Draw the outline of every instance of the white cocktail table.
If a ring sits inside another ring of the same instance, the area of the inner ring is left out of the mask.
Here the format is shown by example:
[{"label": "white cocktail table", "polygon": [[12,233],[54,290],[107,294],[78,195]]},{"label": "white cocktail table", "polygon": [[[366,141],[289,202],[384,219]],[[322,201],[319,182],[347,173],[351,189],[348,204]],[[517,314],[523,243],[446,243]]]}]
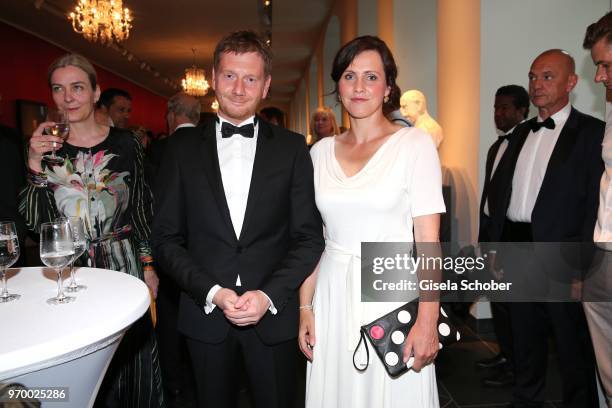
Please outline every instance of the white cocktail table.
[{"label": "white cocktail table", "polygon": [[77,298],[75,302],[59,305],[49,305],[45,301],[57,294],[56,275],[53,269],[39,267],[8,269],[8,292],[21,294],[21,299],[6,303],[0,303],[0,382],[7,383],[18,382],[31,389],[55,387],[68,387],[68,401],[42,404],[55,407],[88,407],[92,405],[105,372],[126,329],[147,311],[150,303],[149,291],[144,282],[125,273],[101,269],[83,267],[78,269],[77,278],[79,283],[86,285],[88,289],[68,294]]}]

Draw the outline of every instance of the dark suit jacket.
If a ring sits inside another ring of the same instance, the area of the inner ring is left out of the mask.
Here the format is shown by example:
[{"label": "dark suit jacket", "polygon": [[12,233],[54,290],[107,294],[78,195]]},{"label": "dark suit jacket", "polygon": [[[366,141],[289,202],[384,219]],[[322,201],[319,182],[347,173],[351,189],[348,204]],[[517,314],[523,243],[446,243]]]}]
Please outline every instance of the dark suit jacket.
[{"label": "dark suit jacket", "polygon": [[[531,217],[533,242],[591,242],[597,216],[599,184],[604,167],[601,157],[601,147],[605,126],[603,121],[582,113],[572,108],[551,155],[543,181]],[[517,128],[489,186],[489,206],[491,217],[487,233],[492,241],[500,241],[512,190],[512,181],[518,157],[530,130],[529,124],[537,118],[533,118]]]},{"label": "dark suit jacket", "polygon": [[[152,142],[146,152],[147,165],[150,166],[149,171],[148,183],[152,189],[155,187],[155,180],[160,169],[162,161],[166,151],[169,138],[187,131],[193,128],[179,128],[165,138]],[[145,171],[145,175],[147,175],[147,171]]]},{"label": "dark suit jacket", "polygon": [[488,233],[491,212],[489,208],[489,215],[486,215],[484,211],[484,207],[488,197],[489,187],[494,162],[501,144],[503,140],[499,137],[491,146],[488,151],[487,155],[485,171],[485,176],[482,194],[480,202],[479,232],[479,236],[478,238],[479,242],[489,242],[490,240]]},{"label": "dark suit jacket", "polygon": [[[15,222],[20,242],[23,244],[27,233],[27,229],[23,218],[18,211],[18,194],[26,182],[25,175],[25,165],[23,153],[23,145],[19,134],[14,130],[6,126],[0,125],[0,173],[3,177],[2,188],[2,192],[0,195],[0,221],[11,221]],[[22,253],[26,249],[22,247]]]},{"label": "dark suit jacket", "polygon": [[[275,316],[267,312],[255,328],[260,338],[265,344],[273,344],[296,337],[298,325],[298,305],[297,290],[302,282],[314,269],[324,248],[321,217],[315,205],[312,163],[306,146],[304,137],[260,120],[255,159],[244,221],[240,238],[235,236],[222,183],[217,152],[214,122],[207,123],[201,128],[187,129],[169,139],[166,152],[157,178],[156,209],[153,225],[153,238],[154,256],[166,272],[173,277],[183,292],[180,301],[178,327],[185,335],[209,343],[221,342],[226,337],[230,324],[218,307],[208,316],[203,311],[206,295],[215,284],[241,292],[260,289],[269,296],[278,312]],[[239,273],[242,285],[239,289],[234,286]]]}]

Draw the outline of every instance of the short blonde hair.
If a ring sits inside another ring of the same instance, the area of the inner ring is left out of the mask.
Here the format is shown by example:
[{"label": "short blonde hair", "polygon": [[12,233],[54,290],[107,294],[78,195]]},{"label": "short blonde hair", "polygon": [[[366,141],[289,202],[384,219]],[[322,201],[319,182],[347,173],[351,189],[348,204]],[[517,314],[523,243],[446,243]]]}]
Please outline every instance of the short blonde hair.
[{"label": "short blonde hair", "polygon": [[340,133],[339,127],[338,127],[335,115],[333,111],[330,107],[326,106],[319,106],[312,115],[310,123],[310,128],[312,135],[317,137],[318,140],[319,136],[315,134],[314,127],[315,129],[315,116],[322,113],[327,116],[332,125],[333,135],[339,135]]},{"label": "short blonde hair", "polygon": [[84,57],[78,54],[67,54],[57,59],[49,66],[48,71],[48,85],[51,86],[51,77],[55,70],[69,66],[73,66],[79,68],[87,74],[88,78],[93,89],[95,89],[97,85],[97,74],[92,64]]}]

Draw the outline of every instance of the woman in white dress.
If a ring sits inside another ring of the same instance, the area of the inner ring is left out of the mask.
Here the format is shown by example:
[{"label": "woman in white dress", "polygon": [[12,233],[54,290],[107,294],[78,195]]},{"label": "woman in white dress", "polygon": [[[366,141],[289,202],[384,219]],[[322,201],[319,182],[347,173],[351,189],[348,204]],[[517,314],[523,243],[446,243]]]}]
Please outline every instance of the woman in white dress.
[{"label": "woman in white dress", "polygon": [[326,249],[315,272],[305,281],[300,290],[300,317],[299,346],[308,359],[306,398],[306,408],[374,408],[439,407],[434,362],[438,349],[437,323],[439,307],[437,302],[424,302],[420,304],[418,317],[404,344],[404,363],[413,355],[413,369],[398,378],[390,377],[375,354],[370,352],[370,366],[365,372],[358,372],[353,365],[353,352],[359,340],[359,327],[400,305],[393,303],[360,303],[360,242],[438,242],[439,214],[445,211],[442,195],[440,165],[436,149],[429,135],[416,128],[403,128],[389,122],[382,112],[392,92],[401,92],[395,83],[397,69],[391,53],[383,41],[375,37],[358,37],[341,48],[334,60],[332,76],[336,84],[335,92],[350,116],[350,129],[343,134],[322,139],[311,150],[314,167],[316,201],[325,225]]}]

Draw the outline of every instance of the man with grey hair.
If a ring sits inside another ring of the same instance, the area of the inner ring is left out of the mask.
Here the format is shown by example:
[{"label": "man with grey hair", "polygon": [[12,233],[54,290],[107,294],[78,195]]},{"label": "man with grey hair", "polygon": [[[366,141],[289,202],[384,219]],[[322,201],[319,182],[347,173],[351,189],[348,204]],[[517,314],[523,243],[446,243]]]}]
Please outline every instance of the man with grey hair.
[{"label": "man with grey hair", "polygon": [[[158,268],[160,279],[157,301],[157,319],[156,332],[158,339],[160,361],[164,383],[164,390],[171,406],[195,405],[195,396],[191,390],[193,381],[191,373],[190,363],[185,352],[186,348],[184,336],[177,331],[176,323],[178,316],[178,310],[180,291],[174,281],[167,275],[163,269]],[[201,106],[200,101],[194,97],[181,92],[172,96],[168,101],[168,108],[166,116],[170,136],[155,142],[148,156],[156,169],[155,174],[161,163],[161,159],[167,147],[168,139],[195,127],[199,123]]]},{"label": "man with grey hair", "polygon": [[193,127],[197,125],[200,117],[201,105],[199,101],[194,97],[181,92],[172,96],[168,101],[168,109],[166,119],[167,119],[170,135],[178,129],[185,127]]},{"label": "man with grey hair", "polygon": [[[169,136],[172,136],[181,129],[194,127],[198,125],[200,119],[201,105],[198,99],[183,92],[179,92],[173,96],[168,100],[166,118],[168,126]],[[161,161],[166,148],[168,138],[164,138],[153,143],[148,152],[148,157],[155,170],[155,174],[161,163]]]}]

